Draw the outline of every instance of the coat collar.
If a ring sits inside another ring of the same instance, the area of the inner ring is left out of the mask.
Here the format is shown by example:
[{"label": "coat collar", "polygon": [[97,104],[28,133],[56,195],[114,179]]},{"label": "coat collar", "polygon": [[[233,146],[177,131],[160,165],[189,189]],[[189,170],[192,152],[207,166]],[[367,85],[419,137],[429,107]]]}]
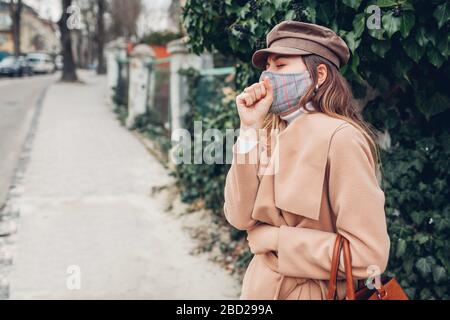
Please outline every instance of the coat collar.
[{"label": "coat collar", "polygon": [[287,127],[283,126],[275,141],[274,154],[274,197],[275,205],[280,209],[312,219],[319,220],[320,211],[328,154],[331,138],[338,127],[346,122],[319,112],[313,113],[306,113],[292,121]]}]

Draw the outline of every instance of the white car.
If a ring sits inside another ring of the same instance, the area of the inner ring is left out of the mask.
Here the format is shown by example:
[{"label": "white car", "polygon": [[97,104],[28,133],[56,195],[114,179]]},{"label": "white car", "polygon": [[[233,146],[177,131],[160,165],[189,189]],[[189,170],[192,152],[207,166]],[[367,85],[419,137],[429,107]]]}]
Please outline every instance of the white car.
[{"label": "white car", "polygon": [[56,69],[58,70],[62,70],[63,68],[63,57],[62,55],[58,55],[57,57],[56,55],[55,61]]},{"label": "white car", "polygon": [[36,74],[40,73],[43,74],[52,73],[56,71],[56,67],[54,62],[50,55],[43,53],[31,53],[27,55],[27,59],[28,61],[31,65],[34,73]]}]

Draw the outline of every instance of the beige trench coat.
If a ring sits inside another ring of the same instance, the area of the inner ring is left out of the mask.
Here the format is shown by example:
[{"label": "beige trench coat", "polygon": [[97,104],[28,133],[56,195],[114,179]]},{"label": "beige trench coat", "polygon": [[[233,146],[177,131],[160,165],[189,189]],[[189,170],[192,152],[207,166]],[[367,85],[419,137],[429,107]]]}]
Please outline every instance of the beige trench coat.
[{"label": "beige trench coat", "polygon": [[[273,156],[266,157],[269,161],[261,161],[265,143],[260,140],[258,145],[245,154],[237,153],[237,142],[233,146],[233,162],[227,175],[224,193],[224,214],[228,222],[239,230],[249,230],[260,222],[279,227],[278,251],[254,255],[244,275],[240,299],[284,299],[288,300],[305,299],[325,299],[331,265],[332,251],[337,231],[349,240],[352,256],[353,275],[355,280],[368,278],[371,274],[369,266],[381,273],[385,270],[388,260],[390,244],[385,217],[385,197],[374,172],[375,165],[371,156],[369,145],[362,134],[347,121],[334,118],[322,113],[304,113],[287,126],[283,124],[276,140]],[[342,299],[345,295],[344,267],[342,257],[339,269],[338,298]]]}]

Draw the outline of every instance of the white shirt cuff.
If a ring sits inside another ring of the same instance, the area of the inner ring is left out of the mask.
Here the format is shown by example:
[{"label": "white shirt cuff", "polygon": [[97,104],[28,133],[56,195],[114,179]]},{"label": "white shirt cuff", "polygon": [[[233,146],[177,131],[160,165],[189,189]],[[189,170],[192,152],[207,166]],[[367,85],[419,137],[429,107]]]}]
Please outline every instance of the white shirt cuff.
[{"label": "white shirt cuff", "polygon": [[252,140],[239,139],[241,138],[239,137],[238,136],[237,143],[237,147],[236,152],[240,154],[244,154],[249,152],[249,151],[253,149],[253,147],[257,145],[258,141]]}]

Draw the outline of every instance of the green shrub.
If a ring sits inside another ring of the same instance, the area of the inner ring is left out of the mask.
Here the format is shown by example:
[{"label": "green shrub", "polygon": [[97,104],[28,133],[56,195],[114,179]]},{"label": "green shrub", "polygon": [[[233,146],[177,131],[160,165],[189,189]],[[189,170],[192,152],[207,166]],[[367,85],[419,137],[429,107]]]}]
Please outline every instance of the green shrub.
[{"label": "green shrub", "polygon": [[158,144],[158,148],[165,154],[169,154],[168,153],[171,147],[171,142],[169,132],[164,126],[164,123],[160,116],[160,113],[155,110],[148,108],[146,113],[136,116],[134,123],[130,130],[136,130],[144,134],[149,138],[150,138]]},{"label": "green shrub", "polygon": [[[234,96],[233,83],[226,80],[226,76],[218,76],[210,77],[200,75],[194,68],[190,68],[181,73],[187,76],[189,87],[189,96],[187,101],[191,106],[190,112],[187,116],[186,122],[192,138],[194,137],[194,121],[201,120],[203,132],[210,128],[215,128],[223,132],[227,129],[235,129],[238,124],[238,116],[234,101]],[[177,165],[175,175],[182,190],[182,199],[186,202],[192,202],[196,200],[201,199],[205,201],[205,207],[212,210],[214,214],[221,216],[223,207],[223,191],[226,173],[229,169],[229,165],[223,164],[191,164]],[[192,148],[192,160],[194,156],[194,148]],[[223,152],[227,152],[224,145]]]}]

